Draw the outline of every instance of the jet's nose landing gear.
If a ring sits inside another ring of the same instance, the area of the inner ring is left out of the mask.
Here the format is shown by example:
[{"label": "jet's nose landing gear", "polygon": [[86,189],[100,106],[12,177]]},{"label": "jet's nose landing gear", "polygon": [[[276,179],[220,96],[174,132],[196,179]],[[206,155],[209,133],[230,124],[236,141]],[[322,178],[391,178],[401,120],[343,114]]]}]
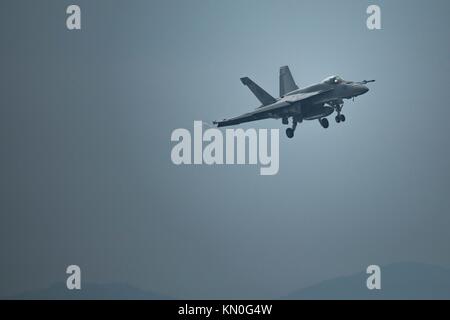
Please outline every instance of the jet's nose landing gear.
[{"label": "jet's nose landing gear", "polygon": [[321,118],[323,119],[319,119],[319,122],[323,128],[327,129],[329,126],[329,122],[327,118]]},{"label": "jet's nose landing gear", "polygon": [[336,117],[335,118],[336,123],[345,122],[346,118],[345,117],[341,112],[344,105],[343,102],[339,102],[337,103],[333,103],[332,105],[335,109],[337,113]]},{"label": "jet's nose landing gear", "polygon": [[292,128],[287,128],[286,130],[286,134],[289,139],[293,138],[294,137],[294,133],[297,126],[298,120],[295,118],[293,118],[293,124]]},{"label": "jet's nose landing gear", "polygon": [[335,119],[337,123],[344,122],[345,122],[346,119],[344,115],[342,114],[338,114],[335,118]]}]

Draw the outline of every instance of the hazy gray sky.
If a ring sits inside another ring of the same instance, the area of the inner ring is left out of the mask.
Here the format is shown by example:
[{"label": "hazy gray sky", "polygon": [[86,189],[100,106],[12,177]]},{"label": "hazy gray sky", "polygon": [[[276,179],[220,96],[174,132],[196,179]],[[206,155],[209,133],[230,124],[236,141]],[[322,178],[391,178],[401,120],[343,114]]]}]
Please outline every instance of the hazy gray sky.
[{"label": "hazy gray sky", "polygon": [[[78,1],[0,1],[1,56],[0,61],[0,140],[1,146],[0,295],[4,296],[65,281],[66,265],[79,264],[85,282],[122,282],[177,298],[274,298],[322,280],[363,270],[368,265],[410,260],[450,267],[449,162],[450,45],[448,41],[450,1],[270,1],[266,0],[220,1]],[[260,176],[258,167],[173,166],[170,159],[172,129],[192,128],[194,120],[210,121],[244,113],[260,104],[238,79],[247,75],[275,96],[278,92],[278,68],[288,64],[299,86],[306,86],[335,73],[349,80],[377,79],[370,92],[343,107],[348,122],[323,130],[317,121],[302,123],[292,141],[285,138],[281,121],[267,120],[241,127],[280,128],[280,170],[278,176]],[[68,32],[65,26],[65,7],[74,2],[82,8],[82,31]],[[366,7],[373,3],[382,5],[382,31],[369,31],[366,27]]]}]

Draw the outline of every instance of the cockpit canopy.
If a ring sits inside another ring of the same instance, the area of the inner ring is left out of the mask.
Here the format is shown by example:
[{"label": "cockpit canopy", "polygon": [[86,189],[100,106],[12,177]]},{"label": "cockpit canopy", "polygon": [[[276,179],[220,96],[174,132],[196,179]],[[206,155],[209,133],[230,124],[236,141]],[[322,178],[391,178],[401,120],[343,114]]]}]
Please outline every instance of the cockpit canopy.
[{"label": "cockpit canopy", "polygon": [[337,84],[345,82],[341,77],[337,76],[331,76],[322,81],[323,83],[332,84]]}]

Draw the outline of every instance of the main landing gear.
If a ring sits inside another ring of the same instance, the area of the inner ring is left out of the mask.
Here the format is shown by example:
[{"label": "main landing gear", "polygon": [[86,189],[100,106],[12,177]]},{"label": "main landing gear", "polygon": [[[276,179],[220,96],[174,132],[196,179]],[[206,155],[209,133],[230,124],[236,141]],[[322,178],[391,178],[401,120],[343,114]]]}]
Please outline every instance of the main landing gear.
[{"label": "main landing gear", "polygon": [[329,122],[327,118],[323,118],[319,119],[319,122],[323,128],[327,129],[329,126]]},{"label": "main landing gear", "polygon": [[297,119],[293,118],[293,124],[292,128],[287,128],[286,130],[286,134],[289,139],[293,138],[294,137],[294,133],[297,126]]}]

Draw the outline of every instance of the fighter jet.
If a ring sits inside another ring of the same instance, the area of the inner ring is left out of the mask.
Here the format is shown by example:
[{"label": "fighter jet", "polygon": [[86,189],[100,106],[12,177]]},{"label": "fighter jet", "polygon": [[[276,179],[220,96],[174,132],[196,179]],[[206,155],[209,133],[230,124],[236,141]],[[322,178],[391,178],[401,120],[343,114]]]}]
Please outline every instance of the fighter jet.
[{"label": "fighter jet", "polygon": [[305,120],[317,120],[323,128],[329,128],[329,122],[327,117],[336,112],[335,121],[338,123],[345,122],[346,118],[342,113],[342,109],[344,104],[344,99],[353,99],[369,91],[367,84],[376,80],[366,80],[359,82],[348,81],[344,80],[338,76],[331,76],[319,83],[300,89],[295,83],[288,66],[280,67],[279,84],[280,89],[279,98],[275,98],[268,93],[247,77],[241,78],[241,82],[251,90],[261,103],[262,105],[252,112],[246,113],[240,116],[213,122],[217,127],[225,127],[253,121],[271,118],[276,119],[282,119],[283,125],[289,125],[289,118],[292,118],[292,127],[286,129],[286,134],[288,138],[293,138],[298,123],[302,123]]}]

